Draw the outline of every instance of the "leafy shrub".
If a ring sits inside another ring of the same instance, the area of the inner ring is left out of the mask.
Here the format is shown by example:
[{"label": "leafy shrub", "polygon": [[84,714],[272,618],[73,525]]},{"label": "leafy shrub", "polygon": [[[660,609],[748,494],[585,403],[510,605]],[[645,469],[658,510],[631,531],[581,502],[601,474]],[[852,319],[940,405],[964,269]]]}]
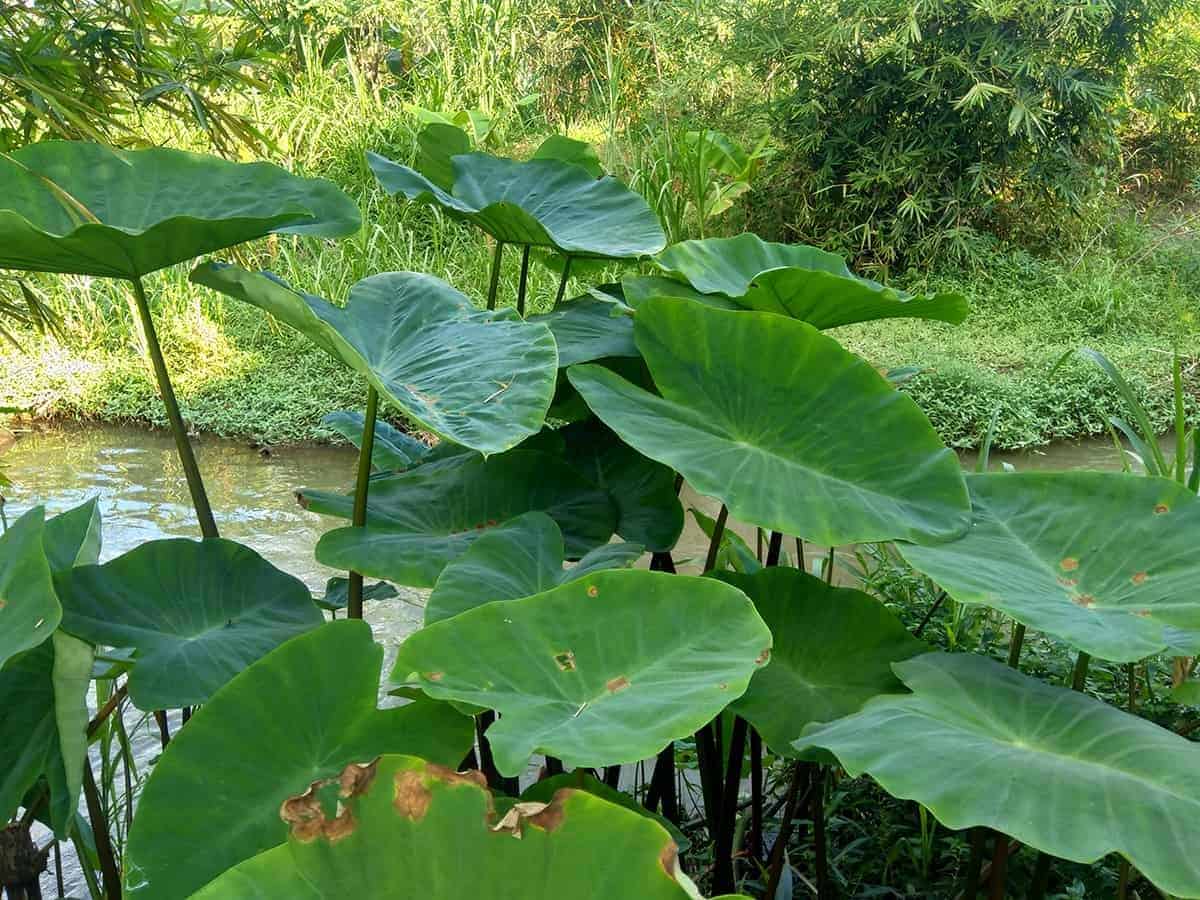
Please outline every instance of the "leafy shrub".
[{"label": "leafy shrub", "polygon": [[746,7],[730,49],[758,70],[774,101],[777,133],[785,148],[771,185],[766,214],[806,240],[861,255],[885,266],[913,257],[970,255],[976,232],[1035,235],[1044,242],[1070,222],[1065,212],[1080,212],[1109,186],[1119,151],[1111,110],[1129,67],[1158,22],[1181,5],[1177,0],[1122,0],[1118,2],[935,0],[817,4],[793,0]]}]

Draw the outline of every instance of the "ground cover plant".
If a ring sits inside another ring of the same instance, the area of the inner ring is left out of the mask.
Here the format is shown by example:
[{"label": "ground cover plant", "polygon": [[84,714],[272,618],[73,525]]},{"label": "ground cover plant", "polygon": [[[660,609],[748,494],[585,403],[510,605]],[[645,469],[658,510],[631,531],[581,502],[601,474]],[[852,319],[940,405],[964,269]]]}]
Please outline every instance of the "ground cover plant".
[{"label": "ground cover plant", "polygon": [[[47,853],[28,838],[34,818],[76,845],[96,897],[498,896],[753,897],[864,895],[829,842],[846,827],[847,779],[891,796],[866,840],[883,840],[894,809],[912,810],[927,840],[913,852],[936,896],[1052,896],[1070,888],[1074,871],[1119,871],[1118,895],[1200,897],[1200,874],[1189,829],[1200,806],[1200,747],[1138,711],[1139,674],[1177,656],[1175,699],[1192,702],[1200,634],[1191,530],[1200,511],[1194,467],[1158,459],[1156,474],[990,472],[966,473],[913,397],[839,340],[848,328],[879,322],[953,328],[968,306],[954,291],[905,293],[865,278],[818,249],[742,236],[668,244],[642,196],[611,176],[594,177],[575,145],[522,162],[477,151],[450,155],[448,186],[421,169],[372,158],[371,167],[403,206],[434,204],[493,237],[496,272],[508,243],[520,248],[521,276],[510,299],[482,280],[456,285],[422,272],[368,272],[344,289],[345,306],[226,258],[203,261],[190,272],[191,290],[216,289],[353,372],[358,401],[330,419],[360,447],[357,479],[349,495],[298,488],[301,504],[332,519],[315,556],[348,574],[321,599],[248,548],[219,537],[220,511],[210,509],[141,280],[154,269],[289,231],[314,244],[354,233],[358,211],[332,184],[171,150],[108,151],[88,144],[52,141],[12,155],[0,169],[0,260],[8,269],[89,274],[128,281],[191,492],[201,539],[156,540],[98,565],[101,524],[94,502],[48,520],[40,507],[9,523],[0,539],[0,814],[5,817],[0,879],[12,896],[33,896]],[[86,748],[114,739],[126,704],[165,721],[164,710],[183,711],[137,799],[116,810]],[[366,604],[395,602],[387,584],[430,589],[423,625],[399,644],[389,670],[363,618]],[[697,574],[679,574],[683,483],[720,503]],[[919,623],[885,605],[885,579],[939,589]],[[839,546],[880,554],[858,590],[833,581]],[[653,267],[569,296],[595,263],[628,256]],[[1088,671],[1124,673],[1128,697],[1116,704],[1086,693]],[[546,254],[545,309],[529,309],[533,252]],[[1072,672],[1048,672],[1038,648],[1047,640],[1071,649]],[[958,833],[953,867],[935,872],[935,830]],[[385,401],[432,437],[419,441],[380,420]],[[735,535],[734,520],[757,530],[758,547]],[[990,643],[971,638],[971,617],[993,631]],[[991,657],[999,633],[1007,641],[1007,664]],[[100,706],[89,721],[87,699],[93,681]],[[830,550],[814,567],[812,545]]]}]

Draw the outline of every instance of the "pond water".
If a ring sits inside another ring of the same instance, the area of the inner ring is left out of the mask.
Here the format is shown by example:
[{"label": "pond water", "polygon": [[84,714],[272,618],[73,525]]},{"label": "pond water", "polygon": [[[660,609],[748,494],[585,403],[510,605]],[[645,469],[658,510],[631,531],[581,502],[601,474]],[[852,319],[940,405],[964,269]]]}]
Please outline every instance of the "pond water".
[{"label": "pond water", "polygon": [[[0,460],[14,487],[4,490],[9,521],[39,503],[56,515],[94,496],[99,496],[103,522],[103,560],[111,559],[145,541],[165,537],[196,537],[198,530],[172,440],[167,433],[131,427],[96,426],[20,432],[14,441],[0,440]],[[321,446],[277,447],[265,453],[245,443],[205,436],[194,443],[222,535],[250,546],[280,568],[301,578],[319,595],[332,571],[316,563],[313,553],[316,541],[330,523],[298,506],[293,493],[300,487],[348,491],[353,484],[356,456],[352,448]],[[1006,461],[1019,469],[1117,468],[1121,464],[1109,440],[1058,444],[1041,450],[993,454],[993,465]],[[406,592],[407,601],[368,604],[368,618],[380,642],[392,648],[420,623],[420,593]],[[675,552],[687,572],[701,567],[708,541],[689,515],[686,530]],[[145,765],[160,750],[157,729],[133,710],[126,721],[134,729],[135,756]],[[87,897],[87,888],[70,852],[64,847],[63,872],[67,896]],[[718,504],[685,491],[684,502],[714,515]],[[52,866],[43,881],[45,897],[58,897]],[[753,547],[754,530],[735,526]],[[964,453],[964,466],[973,467],[975,458]]]}]

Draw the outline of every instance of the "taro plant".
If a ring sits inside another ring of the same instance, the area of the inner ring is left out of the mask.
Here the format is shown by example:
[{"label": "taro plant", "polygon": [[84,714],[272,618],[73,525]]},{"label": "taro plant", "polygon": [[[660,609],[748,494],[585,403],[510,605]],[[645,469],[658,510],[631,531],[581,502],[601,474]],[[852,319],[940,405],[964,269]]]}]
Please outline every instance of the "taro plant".
[{"label": "taro plant", "polygon": [[[353,574],[329,586],[325,606],[346,607],[351,620],[324,622],[306,588],[247,549],[222,540],[152,542],[98,566],[94,507],[51,519],[27,512],[0,540],[0,699],[17,711],[0,725],[0,799],[85,844],[72,801],[83,786],[107,897],[562,897],[787,896],[801,826],[819,898],[841,892],[825,832],[830,773],[864,774],[951,829],[970,829],[973,852],[958,877],[965,897],[983,886],[982,849],[994,834],[988,891],[1042,897],[1055,889],[1052,857],[1087,864],[1115,851],[1127,862],[1122,892],[1138,877],[1177,897],[1200,897],[1200,872],[1188,830],[1200,805],[1200,749],[1183,736],[1085,695],[1089,659],[1127,662],[1200,650],[1199,570],[1193,558],[1200,500],[1185,484],[1124,473],[966,474],[913,400],[834,337],[841,325],[899,315],[957,323],[967,312],[961,296],[911,297],[860,277],[816,248],[767,244],[751,235],[662,247],[661,232],[626,188],[561,160],[508,161],[470,153],[450,157],[456,178],[448,191],[411,169],[374,159],[380,177],[411,200],[431,203],[505,241],[583,256],[654,256],[663,276],[630,278],[538,316],[478,307],[467,294],[427,274],[382,272],[355,285],[341,306],[232,265],[203,263],[192,279],[264,310],[310,339],[366,381],[367,412],[334,412],[328,423],[359,445],[358,477],[350,494],[300,490],[306,508],[348,522],[320,538],[317,560]],[[986,606],[1014,620],[1009,666],[974,654],[933,652],[875,597],[787,565],[785,537],[829,546],[887,541],[960,604]],[[95,652],[113,704],[195,709],[165,748],[139,799],[125,847],[112,846],[83,751],[109,708],[87,723],[84,699]],[[363,607],[391,601],[396,584],[427,591],[423,625],[400,642],[387,675]],[[1025,632],[1037,629],[1079,651],[1072,687],[1021,672]],[[697,515],[709,542],[696,574],[682,574],[683,484],[720,504],[715,518]],[[1032,883],[1008,885],[1004,863],[1014,840],[1040,852]],[[438,441],[417,440],[378,418],[385,401]],[[738,523],[760,531],[758,549],[737,536]]]}]

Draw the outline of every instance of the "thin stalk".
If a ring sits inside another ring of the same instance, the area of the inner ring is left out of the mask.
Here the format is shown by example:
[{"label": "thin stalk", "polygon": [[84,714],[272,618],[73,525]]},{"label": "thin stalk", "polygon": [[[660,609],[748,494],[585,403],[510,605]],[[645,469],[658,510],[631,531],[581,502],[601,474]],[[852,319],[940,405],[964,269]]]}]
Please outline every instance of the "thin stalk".
[{"label": "thin stalk", "polygon": [[778,566],[782,553],[782,545],[783,533],[776,531],[772,531],[769,542],[766,557],[765,566]]},{"label": "thin stalk", "polygon": [[771,851],[768,867],[768,877],[765,897],[771,900],[777,895],[779,883],[781,879],[786,848],[791,836],[795,816],[802,802],[800,787],[803,777],[810,772],[811,764],[796,762],[794,766],[792,779],[789,785],[785,807],[778,832]]},{"label": "thin stalk", "polygon": [[1072,675],[1071,689],[1082,693],[1085,688],[1088,669],[1090,661],[1090,655],[1081,651],[1078,655]]},{"label": "thin stalk", "polygon": [[720,894],[733,893],[736,887],[733,865],[733,847],[737,817],[738,789],[741,777],[747,730],[746,719],[736,715],[729,745],[729,753],[722,790],[722,802],[714,850],[714,892]]},{"label": "thin stalk", "polygon": [[525,310],[528,276],[531,247],[527,243],[523,249],[520,271],[517,302],[517,313],[524,318]]},{"label": "thin stalk", "polygon": [[990,887],[989,896],[990,900],[1003,900],[1006,890],[1009,847],[1009,839],[1004,835],[996,831],[994,839],[994,845],[990,876]]},{"label": "thin stalk", "polygon": [[716,563],[728,516],[728,509],[723,503],[714,525],[709,547],[706,557],[704,572],[713,571]]},{"label": "thin stalk", "polygon": [[978,888],[981,878],[984,845],[988,829],[982,826],[975,826],[971,831],[971,848],[961,896],[971,900],[977,896]]},{"label": "thin stalk", "polygon": [[87,726],[87,735],[89,739],[94,736],[103,723],[116,708],[127,694],[128,688],[128,680],[112,693]]},{"label": "thin stalk", "polygon": [[813,836],[818,900],[828,900],[834,896],[829,876],[824,804],[825,772],[818,764],[813,769],[811,796],[811,817],[813,825]]},{"label": "thin stalk", "polygon": [[191,446],[160,346],[141,278],[134,278],[131,282],[135,303],[160,394],[162,399],[203,537],[216,538],[219,534],[197,462]]},{"label": "thin stalk", "polygon": [[100,864],[106,900],[121,900],[121,880],[109,834],[107,818],[101,804],[90,761],[85,755],[83,767],[83,791],[94,837],[97,854]]},{"label": "thin stalk", "polygon": [[501,269],[503,249],[505,245],[503,241],[497,241],[493,254],[487,302],[487,310],[494,310],[496,306],[497,292]]},{"label": "thin stalk", "polygon": [[[1136,711],[1138,695],[1136,676],[1136,665],[1131,663],[1126,666],[1127,683],[1127,702],[1128,710],[1131,715],[1136,715]],[[1132,873],[1132,869],[1128,859],[1122,858],[1119,870],[1119,882],[1117,890],[1117,900],[1126,900]]]},{"label": "thin stalk", "polygon": [[1026,626],[1022,623],[1017,623],[1013,630],[1010,645],[1008,660],[1009,667],[1018,669],[1019,659],[1026,631]]},{"label": "thin stalk", "polygon": [[554,307],[557,308],[564,299],[566,290],[570,275],[572,260],[572,256],[565,256],[559,285],[554,302]]},{"label": "thin stalk", "polygon": [[564,767],[562,762],[559,758],[552,756],[545,756],[545,769],[546,777],[553,777],[564,773]]},{"label": "thin stalk", "polygon": [[165,750],[171,739],[166,710],[156,710],[153,714],[159,730],[160,735],[161,747]]},{"label": "thin stalk", "polygon": [[721,808],[721,767],[718,750],[712,723],[708,723],[696,732],[695,739],[706,823],[712,840],[716,840],[718,834]]},{"label": "thin stalk", "polygon": [[[373,447],[378,408],[378,393],[373,386],[368,388],[367,403],[359,455],[352,516],[352,526],[358,528],[365,527],[369,486],[372,464]],[[347,617],[355,619],[363,619],[363,574],[351,570],[349,574]]]},{"label": "thin stalk", "polygon": [[947,592],[944,590],[940,590],[938,595],[934,602],[914,631],[914,636],[919,638],[926,627],[947,598]]},{"label": "thin stalk", "polygon": [[751,791],[751,832],[749,845],[750,855],[756,862],[761,859],[763,850],[762,835],[764,798],[763,793],[763,748],[761,736],[754,727],[750,728]]},{"label": "thin stalk", "polygon": [[490,709],[476,717],[476,725],[481,768],[488,782],[490,788],[501,791],[507,795],[515,797],[519,795],[519,781],[515,778],[509,778],[501,775],[496,768],[490,744],[486,736],[486,730],[496,719],[496,713]]},{"label": "thin stalk", "polygon": [[832,584],[835,560],[836,547],[832,546],[831,545],[827,559],[825,573],[825,580],[827,584]]},{"label": "thin stalk", "polygon": [[802,537],[796,537],[795,541],[797,557],[796,567],[802,571],[806,571],[805,555],[803,541]]},{"label": "thin stalk", "polygon": [[0,524],[3,528],[3,532],[7,532],[8,528],[8,522],[5,511],[5,504],[6,502],[4,497],[0,495]]},{"label": "thin stalk", "polygon": [[612,765],[604,767],[602,780],[608,786],[614,789],[618,789],[620,785],[620,777],[622,769],[622,765]]}]

